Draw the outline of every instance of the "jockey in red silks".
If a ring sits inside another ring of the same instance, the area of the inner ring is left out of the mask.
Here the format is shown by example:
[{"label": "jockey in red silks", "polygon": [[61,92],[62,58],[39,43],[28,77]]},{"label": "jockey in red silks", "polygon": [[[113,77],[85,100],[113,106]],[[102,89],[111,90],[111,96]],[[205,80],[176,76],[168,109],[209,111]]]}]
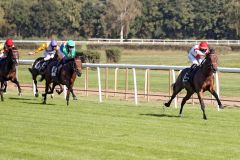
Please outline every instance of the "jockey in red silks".
[{"label": "jockey in red silks", "polygon": [[13,53],[17,55],[16,60],[18,60],[18,51],[16,47],[15,48],[14,43],[12,39],[11,38],[7,38],[2,49],[2,51],[0,55],[0,62],[5,58],[6,58],[10,48],[11,50],[12,48]]},{"label": "jockey in red silks", "polygon": [[200,65],[205,57],[209,52],[209,48],[207,42],[201,42],[197,45],[194,45],[189,51],[188,56],[189,60],[193,63],[192,64],[189,71],[186,73],[183,79],[184,83],[185,82],[189,80],[189,76],[196,67]]}]

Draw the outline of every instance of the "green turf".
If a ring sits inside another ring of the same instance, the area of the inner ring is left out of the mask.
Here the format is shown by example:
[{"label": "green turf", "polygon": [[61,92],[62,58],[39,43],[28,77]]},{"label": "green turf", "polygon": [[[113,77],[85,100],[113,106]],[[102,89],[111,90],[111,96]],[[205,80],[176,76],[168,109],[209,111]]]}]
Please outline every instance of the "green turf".
[{"label": "green turf", "polygon": [[162,106],[162,102],[155,102],[149,103],[141,102],[139,106],[135,106],[132,101],[113,101],[104,99],[104,103],[99,103],[96,97],[79,97],[79,101],[70,101],[70,105],[68,108],[65,101],[61,96],[57,96],[53,99],[48,99],[47,105],[41,105],[41,98],[34,98],[31,94],[25,91],[23,97],[17,97],[16,93],[10,92],[4,95],[5,101],[0,103],[0,159],[7,160],[41,160],[45,159],[58,160],[92,159],[97,160],[140,160],[144,159],[149,160],[170,159],[181,160],[185,159],[204,160],[220,159],[224,160],[229,159],[240,159],[240,153],[239,149],[240,139],[240,110],[236,108],[224,109],[219,112],[213,107],[207,106],[206,112],[209,119],[206,121],[202,119],[202,113],[198,106],[193,107],[188,104],[184,109],[184,116],[181,118],[177,117],[179,110],[172,107],[163,110]]}]

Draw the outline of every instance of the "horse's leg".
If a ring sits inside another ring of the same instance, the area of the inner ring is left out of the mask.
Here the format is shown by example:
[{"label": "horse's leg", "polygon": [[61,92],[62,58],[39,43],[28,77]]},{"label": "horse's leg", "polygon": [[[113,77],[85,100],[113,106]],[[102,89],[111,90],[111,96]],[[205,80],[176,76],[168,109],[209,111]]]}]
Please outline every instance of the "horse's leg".
[{"label": "horse's leg", "polygon": [[52,88],[49,84],[49,88],[50,92],[49,90],[48,94],[53,94],[55,87],[55,86],[58,84],[54,82],[52,86]]},{"label": "horse's leg", "polygon": [[15,78],[12,80],[11,81],[16,84],[18,88],[18,93],[19,91],[18,95],[21,96],[21,88],[19,83],[17,79],[18,78]]},{"label": "horse's leg", "polygon": [[187,95],[182,99],[181,106],[179,114],[180,118],[182,114],[183,107],[185,104],[187,100],[189,100],[193,93],[189,91],[187,91]]},{"label": "horse's leg", "polygon": [[201,107],[203,114],[203,119],[207,120],[207,118],[205,112],[205,105],[203,100],[202,97],[203,92],[197,92],[198,97]]},{"label": "horse's leg", "polygon": [[38,97],[39,96],[37,84],[36,76],[34,74],[33,79],[35,87],[35,97]]},{"label": "horse's leg", "polygon": [[0,90],[1,101],[4,101],[3,95],[3,91],[1,87]]},{"label": "horse's leg", "polygon": [[67,103],[67,107],[69,104],[69,100],[70,90],[72,90],[72,86],[67,86],[68,90],[67,91],[66,99]]},{"label": "horse's leg", "polygon": [[59,95],[63,92],[63,88],[61,84],[59,84],[60,90],[56,89],[56,91]]},{"label": "horse's leg", "polygon": [[167,103],[165,103],[163,104],[167,107],[169,107],[172,101],[176,96],[182,89],[182,87],[180,86],[176,86],[176,82],[173,87],[173,93],[170,99]]},{"label": "horse's leg", "polygon": [[7,81],[3,81],[5,82],[1,82],[1,87],[3,90],[1,91],[6,92],[7,86]]},{"label": "horse's leg", "polygon": [[73,97],[73,100],[77,100],[77,98],[73,91],[73,89],[70,90],[70,91]]},{"label": "horse's leg", "polygon": [[[56,84],[54,87],[51,87],[51,85],[49,85],[49,89],[51,92],[52,88],[55,88]],[[51,94],[50,92],[51,96],[52,99],[54,97],[53,90]]]},{"label": "horse's leg", "polygon": [[49,88],[49,84],[48,81],[46,81],[45,86],[45,92],[46,93],[42,94],[43,98],[43,104],[46,104],[46,101]]},{"label": "horse's leg", "polygon": [[213,88],[211,91],[210,89],[210,93],[214,96],[218,103],[220,109],[224,109],[224,107],[221,102],[215,90]]}]

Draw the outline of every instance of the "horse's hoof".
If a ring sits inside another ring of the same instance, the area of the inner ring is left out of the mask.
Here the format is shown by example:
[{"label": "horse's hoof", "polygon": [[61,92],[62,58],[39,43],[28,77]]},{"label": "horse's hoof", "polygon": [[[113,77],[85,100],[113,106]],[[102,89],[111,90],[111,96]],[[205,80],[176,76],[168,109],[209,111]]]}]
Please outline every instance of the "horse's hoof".
[{"label": "horse's hoof", "polygon": [[22,94],[23,93],[18,93],[18,97],[19,95],[21,98]]},{"label": "horse's hoof", "polygon": [[77,97],[73,97],[73,100],[78,100]]},{"label": "horse's hoof", "polygon": [[46,104],[46,100],[45,102],[44,100],[42,104]]},{"label": "horse's hoof", "polygon": [[224,109],[224,106],[223,105],[219,105],[220,110],[221,109]]},{"label": "horse's hoof", "polygon": [[164,103],[165,106],[168,107],[171,105],[168,103]]},{"label": "horse's hoof", "polygon": [[67,101],[67,107],[69,105],[69,101]]},{"label": "horse's hoof", "polygon": [[54,98],[54,94],[51,94],[51,98],[53,99]]},{"label": "horse's hoof", "polygon": [[35,97],[38,97],[40,95],[37,93],[35,93]]},{"label": "horse's hoof", "polygon": [[182,117],[182,114],[179,114],[178,117]]}]

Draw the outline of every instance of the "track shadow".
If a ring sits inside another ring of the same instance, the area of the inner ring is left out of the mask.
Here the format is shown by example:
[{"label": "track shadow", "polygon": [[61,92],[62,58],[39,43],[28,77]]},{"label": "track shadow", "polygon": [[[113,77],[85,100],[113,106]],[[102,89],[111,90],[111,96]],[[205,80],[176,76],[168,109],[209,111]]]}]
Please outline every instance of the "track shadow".
[{"label": "track shadow", "polygon": [[10,97],[7,99],[16,100],[34,100],[29,98],[16,97]]},{"label": "track shadow", "polygon": [[30,104],[36,104],[46,106],[44,105],[51,106],[55,106],[57,104],[44,104],[41,102],[33,102],[23,101],[19,103]]},{"label": "track shadow", "polygon": [[139,115],[147,116],[160,117],[170,117],[179,118],[179,116],[166,114],[141,114]]}]

